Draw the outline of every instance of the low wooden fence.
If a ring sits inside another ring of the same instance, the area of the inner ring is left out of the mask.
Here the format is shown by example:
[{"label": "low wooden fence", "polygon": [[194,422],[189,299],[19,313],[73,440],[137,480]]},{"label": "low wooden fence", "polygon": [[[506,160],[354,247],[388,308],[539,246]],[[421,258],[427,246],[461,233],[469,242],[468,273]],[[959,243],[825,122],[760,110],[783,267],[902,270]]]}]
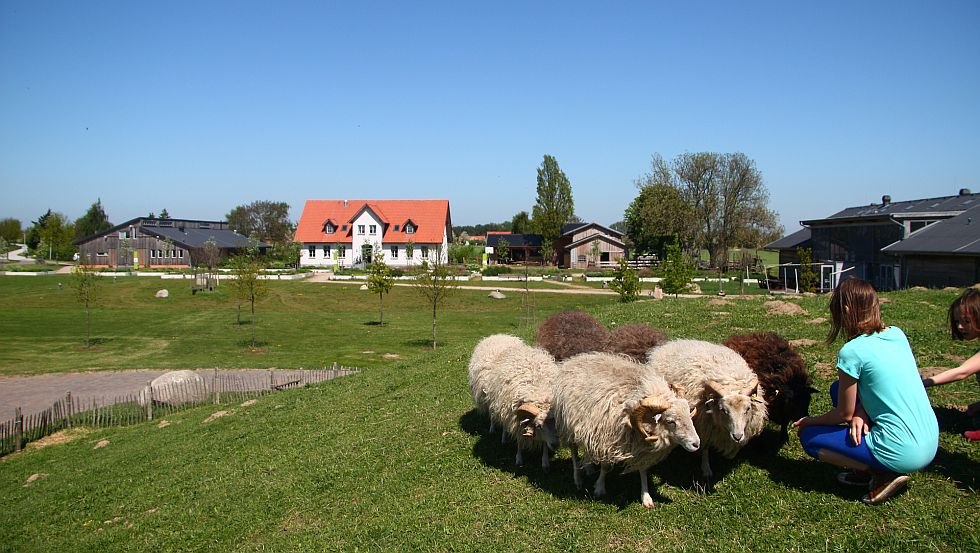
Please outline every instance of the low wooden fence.
[{"label": "low wooden fence", "polygon": [[15,409],[14,418],[0,422],[0,456],[21,450],[27,443],[38,440],[63,429],[75,427],[90,427],[97,428],[130,425],[150,421],[187,408],[208,403],[237,402],[278,391],[306,386],[359,372],[359,369],[335,365],[330,369],[263,370],[220,370],[196,371],[203,377],[203,383],[199,381],[150,387],[149,383],[141,390],[126,395],[109,398],[76,398],[69,392],[45,410],[25,415],[19,407]]}]

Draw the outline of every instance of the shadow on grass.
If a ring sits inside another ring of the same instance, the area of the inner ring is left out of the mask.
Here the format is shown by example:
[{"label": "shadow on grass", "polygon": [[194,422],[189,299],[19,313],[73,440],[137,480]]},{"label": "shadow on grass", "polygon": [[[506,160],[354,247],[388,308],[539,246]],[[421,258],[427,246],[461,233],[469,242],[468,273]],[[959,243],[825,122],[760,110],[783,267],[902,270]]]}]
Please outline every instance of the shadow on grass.
[{"label": "shadow on grass", "polygon": [[[560,458],[552,457],[549,470],[545,471],[541,466],[541,451],[524,452],[524,466],[515,465],[516,445],[512,439],[501,445],[500,429],[491,434],[489,430],[489,419],[472,409],[459,418],[459,426],[465,432],[478,438],[473,448],[473,455],[485,465],[517,477],[523,477],[533,485],[557,498],[596,501],[615,506],[621,511],[640,500],[640,483],[637,473],[622,474],[621,469],[617,467],[608,474],[606,482],[606,496],[597,499],[591,492],[598,473],[584,475],[582,490],[576,489],[572,474],[572,463],[566,451]],[[657,504],[669,504],[671,500],[659,493],[657,478],[652,478],[648,490]]]},{"label": "shadow on grass", "polygon": [[363,323],[364,326],[386,326],[386,323],[383,323],[379,321],[371,321]]},{"label": "shadow on grass", "polygon": [[[408,347],[420,347],[430,349],[432,349],[432,342],[431,337],[427,339],[420,339],[408,340],[402,343]],[[437,342],[437,346],[441,343]]]}]

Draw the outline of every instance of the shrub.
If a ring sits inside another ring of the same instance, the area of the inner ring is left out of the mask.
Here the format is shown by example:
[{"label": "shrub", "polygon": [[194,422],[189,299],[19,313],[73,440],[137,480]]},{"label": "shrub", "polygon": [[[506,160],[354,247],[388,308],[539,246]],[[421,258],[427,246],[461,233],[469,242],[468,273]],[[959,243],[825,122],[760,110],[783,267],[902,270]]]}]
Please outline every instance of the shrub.
[{"label": "shrub", "polygon": [[508,274],[513,272],[509,266],[503,265],[489,265],[480,272],[484,276],[497,276],[501,274]]}]

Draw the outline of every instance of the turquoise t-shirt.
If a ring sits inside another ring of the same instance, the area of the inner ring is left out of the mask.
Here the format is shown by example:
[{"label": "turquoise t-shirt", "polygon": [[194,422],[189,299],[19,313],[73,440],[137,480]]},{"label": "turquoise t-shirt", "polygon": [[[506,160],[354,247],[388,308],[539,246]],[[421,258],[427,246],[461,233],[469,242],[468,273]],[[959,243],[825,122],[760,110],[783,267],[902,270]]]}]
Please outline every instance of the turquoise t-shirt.
[{"label": "turquoise t-shirt", "polygon": [[907,338],[901,329],[893,326],[872,335],[859,335],[848,342],[840,349],[837,365],[838,369],[858,380],[858,397],[872,421],[870,431],[866,438],[868,447],[876,459],[892,471],[906,473],[920,470],[932,461],[938,449],[938,423],[917,369],[917,365]]}]

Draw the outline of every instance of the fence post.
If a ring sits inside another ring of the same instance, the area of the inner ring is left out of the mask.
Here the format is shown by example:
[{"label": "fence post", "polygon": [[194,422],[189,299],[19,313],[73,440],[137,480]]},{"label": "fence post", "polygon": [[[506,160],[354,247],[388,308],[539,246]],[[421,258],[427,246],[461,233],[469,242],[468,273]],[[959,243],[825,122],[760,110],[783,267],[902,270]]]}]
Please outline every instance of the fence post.
[{"label": "fence post", "polygon": [[274,371],[273,369],[269,369],[269,389],[270,391],[274,391],[275,387],[274,382]]},{"label": "fence post", "polygon": [[66,394],[66,405],[67,425],[70,429],[72,426],[72,422],[73,410],[71,393],[69,390]]},{"label": "fence post", "polygon": [[212,380],[213,400],[213,404],[220,404],[220,393],[218,389],[217,377],[217,373],[218,369],[214,367]]},{"label": "fence post", "polygon": [[146,414],[146,421],[153,421],[152,409],[153,395],[151,381],[147,381],[147,383],[144,389],[145,404]]},{"label": "fence post", "polygon": [[15,409],[14,433],[15,445],[15,452],[19,452],[22,448],[23,444],[23,435],[24,429],[22,412],[20,407]]}]

